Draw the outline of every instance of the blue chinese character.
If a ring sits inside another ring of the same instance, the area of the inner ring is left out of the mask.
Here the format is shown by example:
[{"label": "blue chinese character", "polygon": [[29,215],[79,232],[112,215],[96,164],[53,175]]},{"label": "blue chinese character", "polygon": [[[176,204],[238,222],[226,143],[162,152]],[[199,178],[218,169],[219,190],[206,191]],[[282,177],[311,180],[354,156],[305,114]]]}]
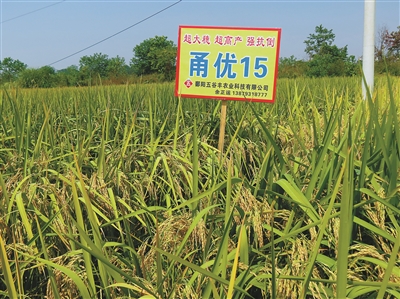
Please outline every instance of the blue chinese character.
[{"label": "blue chinese character", "polygon": [[[235,79],[236,77],[236,73],[232,71],[232,64],[236,64],[237,62],[236,57],[234,53],[230,54],[231,53],[227,52],[225,58],[222,58],[223,54],[219,53],[217,58],[213,66],[215,67],[217,72],[216,74],[217,78],[222,78],[227,74],[228,79]],[[224,65],[222,69],[221,64],[225,64]]]},{"label": "blue chinese character", "polygon": [[209,55],[209,52],[190,52],[190,55],[194,56],[194,57],[190,59],[190,76],[193,76],[196,72],[196,76],[200,76],[204,78],[206,78],[208,74],[208,59],[205,58]]}]

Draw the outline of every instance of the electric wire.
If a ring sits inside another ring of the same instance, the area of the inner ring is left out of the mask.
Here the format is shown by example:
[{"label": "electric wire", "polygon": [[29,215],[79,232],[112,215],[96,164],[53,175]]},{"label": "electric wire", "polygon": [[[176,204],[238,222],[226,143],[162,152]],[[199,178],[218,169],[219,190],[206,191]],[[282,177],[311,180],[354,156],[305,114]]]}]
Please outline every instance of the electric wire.
[{"label": "electric wire", "polygon": [[67,1],[65,0],[63,0],[56,3],[51,4],[41,8],[28,12],[12,18],[2,21],[1,20],[1,24],[17,19],[34,13],[48,8],[62,3],[63,2]]},{"label": "electric wire", "polygon": [[56,61],[49,64],[47,65],[49,66],[53,65],[64,60],[84,51],[97,45],[109,39],[118,35],[127,30],[132,28],[145,21],[165,11],[181,2],[183,0],[179,0],[166,7],[147,17],[126,28],[115,33],[91,45],[82,49]]}]

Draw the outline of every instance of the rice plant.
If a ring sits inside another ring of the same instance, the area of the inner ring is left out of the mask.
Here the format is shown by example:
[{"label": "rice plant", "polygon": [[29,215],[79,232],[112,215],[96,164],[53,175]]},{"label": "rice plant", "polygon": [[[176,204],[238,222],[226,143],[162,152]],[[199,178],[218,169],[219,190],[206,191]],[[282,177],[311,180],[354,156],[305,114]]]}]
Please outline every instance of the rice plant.
[{"label": "rice plant", "polygon": [[324,298],[400,298],[400,213],[399,78],[382,76],[376,80],[375,92],[366,100],[361,99],[361,78],[309,79],[284,79],[279,81],[275,105],[250,102],[228,102],[224,153],[218,152],[221,101],[178,98],[173,97],[173,84],[148,84],[48,89],[2,89],[0,98],[0,296],[7,298]]}]

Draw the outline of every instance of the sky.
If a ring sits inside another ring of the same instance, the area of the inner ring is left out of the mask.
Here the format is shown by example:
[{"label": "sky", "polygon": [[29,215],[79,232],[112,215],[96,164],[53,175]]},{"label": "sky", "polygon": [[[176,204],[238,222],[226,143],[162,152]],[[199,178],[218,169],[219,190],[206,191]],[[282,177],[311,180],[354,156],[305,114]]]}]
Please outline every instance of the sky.
[{"label": "sky", "polygon": [[[307,59],[304,41],[315,32],[315,27],[321,25],[336,34],[334,44],[340,47],[348,46],[348,54],[360,59],[363,51],[364,0],[336,1],[291,0],[227,1],[188,0],[174,1],[163,0],[155,1],[140,1],[128,0],[122,1],[78,0],[49,1],[45,0],[0,0],[0,60],[9,57],[20,60],[31,68],[38,68],[49,64],[58,70],[74,65],[79,66],[79,58],[97,53],[106,54],[110,58],[118,56],[123,57],[128,65],[133,56],[133,48],[145,40],[157,36],[166,36],[176,44],[179,25],[208,26],[228,26],[258,28],[281,28],[280,58],[293,56],[299,59]],[[376,33],[385,27],[390,31],[395,31],[400,24],[400,0],[376,0]]]}]

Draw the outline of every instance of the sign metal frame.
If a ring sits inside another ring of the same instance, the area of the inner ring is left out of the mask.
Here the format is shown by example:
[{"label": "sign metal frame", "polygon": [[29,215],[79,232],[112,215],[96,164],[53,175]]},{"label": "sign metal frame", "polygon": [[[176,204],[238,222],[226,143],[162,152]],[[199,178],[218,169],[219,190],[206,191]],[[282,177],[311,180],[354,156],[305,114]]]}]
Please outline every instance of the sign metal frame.
[{"label": "sign metal frame", "polygon": [[176,67],[175,96],[187,98],[199,98],[229,100],[261,102],[274,103],[276,94],[276,84],[278,69],[281,34],[281,28],[260,28],[213,26],[183,26],[179,26],[177,60]]}]

